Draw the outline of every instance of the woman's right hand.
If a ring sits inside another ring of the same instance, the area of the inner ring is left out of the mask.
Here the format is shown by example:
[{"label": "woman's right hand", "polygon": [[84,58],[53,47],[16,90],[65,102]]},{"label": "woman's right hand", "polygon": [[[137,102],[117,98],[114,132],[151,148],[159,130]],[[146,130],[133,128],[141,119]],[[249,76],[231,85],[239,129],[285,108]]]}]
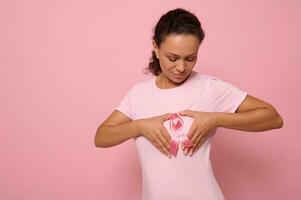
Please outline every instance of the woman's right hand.
[{"label": "woman's right hand", "polygon": [[170,140],[172,139],[165,127],[164,122],[169,119],[171,112],[166,114],[149,118],[139,119],[139,130],[142,135],[147,138],[150,142],[156,146],[159,150],[170,158],[171,158],[171,154],[169,153],[170,147]]}]

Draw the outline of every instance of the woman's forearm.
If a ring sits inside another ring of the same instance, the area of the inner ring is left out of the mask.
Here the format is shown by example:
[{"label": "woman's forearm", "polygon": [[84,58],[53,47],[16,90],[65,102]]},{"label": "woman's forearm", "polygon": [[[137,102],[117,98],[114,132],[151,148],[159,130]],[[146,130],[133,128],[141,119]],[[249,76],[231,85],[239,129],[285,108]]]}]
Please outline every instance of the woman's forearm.
[{"label": "woman's forearm", "polygon": [[95,146],[98,147],[110,147],[116,145],[117,145],[129,139],[134,138],[140,135],[138,125],[138,120],[134,120],[123,124],[111,126],[112,125],[105,125],[98,127],[94,140]]},{"label": "woman's forearm", "polygon": [[214,112],[217,118],[217,126],[220,127],[234,129],[239,130],[256,132],[257,131],[265,131],[267,130],[280,128],[283,126],[283,122],[281,117],[277,112],[272,109],[268,108],[258,108],[256,109],[240,113],[230,113],[218,112]]}]

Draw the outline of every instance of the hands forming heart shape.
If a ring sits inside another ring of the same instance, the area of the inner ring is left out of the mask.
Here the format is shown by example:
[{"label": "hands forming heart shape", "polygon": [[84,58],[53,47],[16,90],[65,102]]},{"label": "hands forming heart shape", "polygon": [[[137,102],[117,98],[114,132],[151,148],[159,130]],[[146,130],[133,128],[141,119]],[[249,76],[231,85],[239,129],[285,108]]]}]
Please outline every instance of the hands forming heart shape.
[{"label": "hands forming heart shape", "polygon": [[218,118],[215,113],[196,111],[189,110],[185,110],[180,112],[171,114],[168,120],[164,122],[164,125],[167,129],[172,138],[170,141],[170,154],[176,156],[178,149],[179,144],[181,144],[182,148],[186,156],[188,152],[191,157],[193,153],[199,149],[206,139],[209,134],[211,134],[214,129],[218,127]]},{"label": "hands forming heart shape", "polygon": [[178,149],[180,142],[184,148],[185,147],[189,148],[195,145],[190,141],[186,135],[185,130],[185,123],[183,118],[177,113],[173,113],[170,116],[170,118],[167,122],[169,126],[171,133],[170,133],[172,138],[170,142],[170,153],[175,156],[176,156]]}]

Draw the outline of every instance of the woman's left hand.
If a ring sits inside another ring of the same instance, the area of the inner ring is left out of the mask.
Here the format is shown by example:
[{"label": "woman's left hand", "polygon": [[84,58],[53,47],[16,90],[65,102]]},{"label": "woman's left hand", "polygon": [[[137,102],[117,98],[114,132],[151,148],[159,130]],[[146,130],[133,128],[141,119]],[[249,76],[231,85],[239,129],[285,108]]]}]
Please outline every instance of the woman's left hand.
[{"label": "woman's left hand", "polygon": [[193,118],[193,122],[187,134],[188,139],[194,144],[191,148],[186,147],[183,149],[185,153],[186,156],[188,152],[191,157],[193,153],[198,150],[203,143],[206,139],[206,136],[211,133],[214,129],[218,127],[218,120],[216,114],[211,112],[204,112],[188,110],[185,110],[178,113],[182,116],[188,116]]}]

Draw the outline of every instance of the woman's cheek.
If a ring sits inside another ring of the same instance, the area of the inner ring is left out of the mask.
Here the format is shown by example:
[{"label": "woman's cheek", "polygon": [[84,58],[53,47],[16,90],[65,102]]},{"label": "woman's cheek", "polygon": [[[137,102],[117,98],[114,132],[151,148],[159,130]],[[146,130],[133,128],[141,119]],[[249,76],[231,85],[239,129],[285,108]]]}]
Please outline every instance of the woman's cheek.
[{"label": "woman's cheek", "polygon": [[166,69],[168,72],[172,67],[173,69],[174,63],[171,63],[170,61],[166,61],[162,63],[164,65],[160,67],[162,67]]}]

